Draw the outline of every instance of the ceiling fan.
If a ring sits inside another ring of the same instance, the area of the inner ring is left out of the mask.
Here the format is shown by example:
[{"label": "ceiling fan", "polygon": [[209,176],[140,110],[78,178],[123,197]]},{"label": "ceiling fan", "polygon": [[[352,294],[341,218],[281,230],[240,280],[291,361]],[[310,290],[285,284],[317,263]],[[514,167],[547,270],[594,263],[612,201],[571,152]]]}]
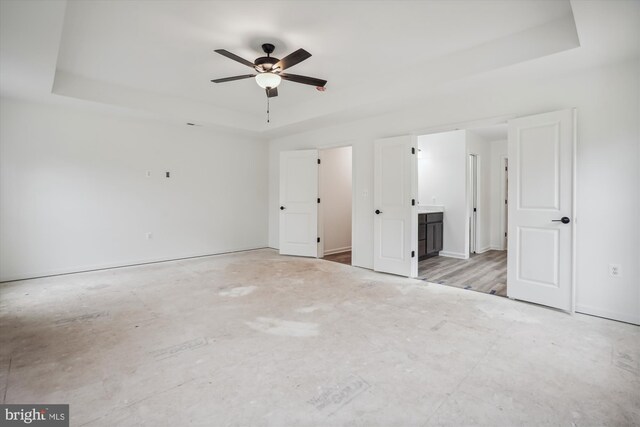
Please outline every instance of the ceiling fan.
[{"label": "ceiling fan", "polygon": [[285,73],[283,71],[309,58],[311,54],[303,49],[299,49],[282,59],[269,56],[275,49],[274,44],[264,43],[262,48],[266,55],[258,58],[252,63],[224,49],[217,49],[216,52],[224,56],[247,66],[255,70],[255,73],[211,80],[213,83],[221,83],[255,77],[257,84],[264,89],[268,98],[278,96],[278,92],[277,87],[280,83],[282,79],[298,83],[310,85],[323,89],[328,81],[311,77]]}]

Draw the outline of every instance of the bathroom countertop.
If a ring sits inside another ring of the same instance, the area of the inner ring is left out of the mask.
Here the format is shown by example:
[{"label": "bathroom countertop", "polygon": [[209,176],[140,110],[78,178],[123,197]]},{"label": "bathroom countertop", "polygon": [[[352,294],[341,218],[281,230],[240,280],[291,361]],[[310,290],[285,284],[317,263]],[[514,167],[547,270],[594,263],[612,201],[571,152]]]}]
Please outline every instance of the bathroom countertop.
[{"label": "bathroom countertop", "polygon": [[444,212],[444,206],[419,206],[421,205],[417,206],[417,211],[419,214],[422,213],[440,213]]}]

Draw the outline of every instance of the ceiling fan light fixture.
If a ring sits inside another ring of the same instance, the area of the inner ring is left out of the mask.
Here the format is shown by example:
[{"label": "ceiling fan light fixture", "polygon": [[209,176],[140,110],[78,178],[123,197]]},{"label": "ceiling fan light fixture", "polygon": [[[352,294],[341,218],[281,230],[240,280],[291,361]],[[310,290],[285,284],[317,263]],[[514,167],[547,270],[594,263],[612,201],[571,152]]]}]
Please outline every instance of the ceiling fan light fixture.
[{"label": "ceiling fan light fixture", "polygon": [[265,72],[256,75],[255,78],[256,82],[260,87],[264,89],[269,88],[276,88],[280,83],[282,79],[279,75],[269,72]]}]

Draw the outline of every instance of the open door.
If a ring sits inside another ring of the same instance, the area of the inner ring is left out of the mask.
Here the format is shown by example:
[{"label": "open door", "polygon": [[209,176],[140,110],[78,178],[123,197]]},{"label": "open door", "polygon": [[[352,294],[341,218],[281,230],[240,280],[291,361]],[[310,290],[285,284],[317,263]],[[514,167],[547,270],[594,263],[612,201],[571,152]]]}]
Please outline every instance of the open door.
[{"label": "open door", "polygon": [[563,110],[538,115],[514,119],[509,122],[508,151],[509,164],[508,177],[509,186],[508,193],[508,274],[507,291],[509,297],[573,312],[573,189],[575,141],[575,110]]},{"label": "open door", "polygon": [[280,203],[279,234],[280,254],[300,256],[317,257],[318,224],[317,220],[318,174],[318,150],[299,150],[297,151],[283,151],[280,155]]},{"label": "open door", "polygon": [[411,136],[400,136],[375,141],[374,156],[374,210],[374,270],[409,277],[417,277],[417,214],[415,203],[417,188],[417,161],[415,143],[415,138]]}]

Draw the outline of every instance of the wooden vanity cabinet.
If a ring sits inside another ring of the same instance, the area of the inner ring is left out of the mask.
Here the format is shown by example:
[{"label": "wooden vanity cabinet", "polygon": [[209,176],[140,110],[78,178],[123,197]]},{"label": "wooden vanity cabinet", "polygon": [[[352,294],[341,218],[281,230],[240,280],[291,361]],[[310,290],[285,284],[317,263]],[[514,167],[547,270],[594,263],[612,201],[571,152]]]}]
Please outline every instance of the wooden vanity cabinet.
[{"label": "wooden vanity cabinet", "polygon": [[436,256],[443,247],[443,213],[439,212],[435,213],[420,213],[418,221],[418,255],[420,261],[431,256]]}]

